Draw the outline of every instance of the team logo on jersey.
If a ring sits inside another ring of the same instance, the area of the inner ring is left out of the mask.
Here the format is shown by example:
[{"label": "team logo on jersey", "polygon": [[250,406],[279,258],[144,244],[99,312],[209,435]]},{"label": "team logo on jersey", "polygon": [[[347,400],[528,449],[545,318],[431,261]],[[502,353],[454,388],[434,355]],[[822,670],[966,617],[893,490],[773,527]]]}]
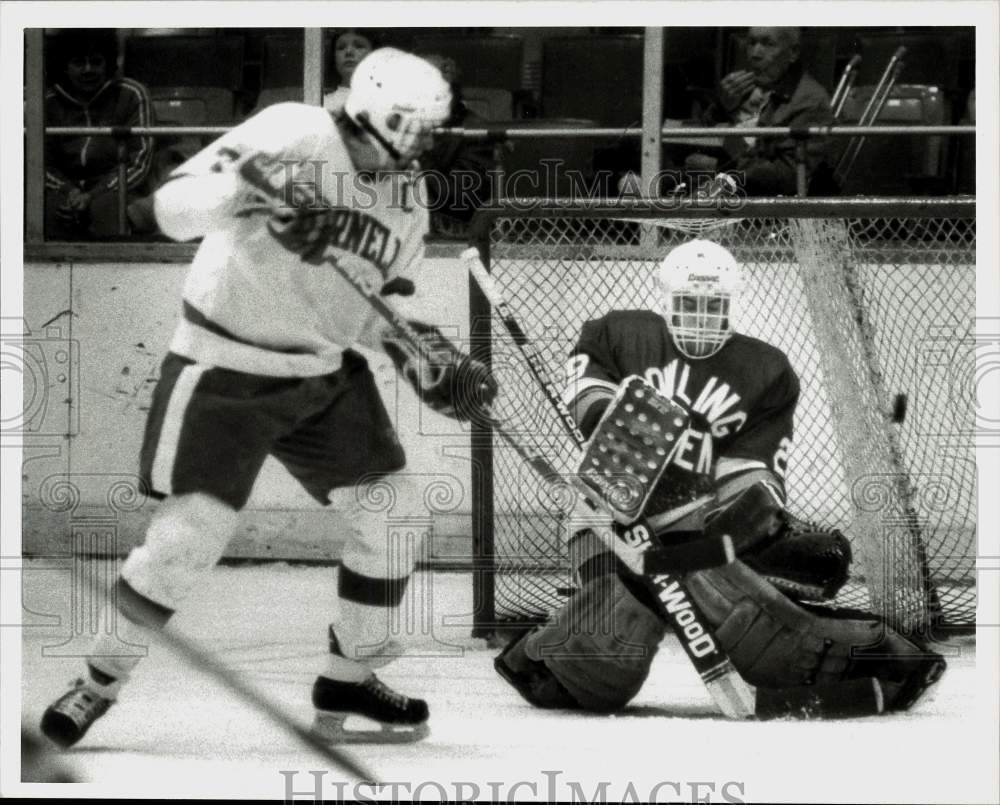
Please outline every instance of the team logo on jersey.
[{"label": "team logo on jersey", "polygon": [[[287,212],[278,209],[268,222],[268,230],[286,249],[300,255],[304,262],[317,265],[338,259],[344,251],[355,254],[377,267],[383,277],[387,276],[401,249],[402,240],[377,218],[359,209],[329,206],[322,197],[316,181],[305,181],[294,171],[298,164],[275,159],[266,155],[255,155],[242,166],[241,175],[252,186],[264,192],[273,200],[290,208]],[[314,173],[318,176],[318,169],[314,163]]]},{"label": "team logo on jersey", "polygon": [[315,265],[340,258],[342,251],[351,252],[377,267],[383,277],[387,276],[401,249],[401,239],[376,218],[359,210],[347,208],[325,208],[279,218],[274,216],[268,223],[269,232],[286,248],[300,255],[303,261]]}]

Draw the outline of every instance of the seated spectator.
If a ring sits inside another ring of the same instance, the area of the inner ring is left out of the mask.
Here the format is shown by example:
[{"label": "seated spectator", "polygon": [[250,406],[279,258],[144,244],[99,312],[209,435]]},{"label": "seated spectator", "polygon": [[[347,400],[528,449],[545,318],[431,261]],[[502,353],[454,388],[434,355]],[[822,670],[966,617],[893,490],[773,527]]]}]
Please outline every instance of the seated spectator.
[{"label": "seated spectator", "polygon": [[342,112],[349,89],[351,78],[358,63],[369,53],[378,46],[378,40],[374,32],[368,29],[349,28],[338,31],[333,41],[333,51],[334,65],[338,75],[339,83],[335,91],[324,95],[323,102],[324,108],[334,114]]},{"label": "seated spectator", "polygon": [[[46,204],[46,236],[53,239],[67,240],[97,238],[156,230],[149,201],[144,197],[155,146],[151,137],[131,137],[126,140],[124,159],[126,166],[125,179],[128,192],[127,232],[119,232],[118,213],[119,157],[118,141],[114,137],[90,135],[73,137],[49,136],[45,138]],[[107,29],[78,29],[57,35],[49,43],[54,82],[45,97],[45,126],[152,126],[152,105],[147,89],[135,80],[115,77],[118,49],[115,31]]]},{"label": "seated spectator", "polygon": [[[475,211],[490,199],[491,183],[490,171],[496,166],[493,143],[486,141],[467,140],[456,137],[436,137],[433,149],[427,156],[425,168],[433,172],[427,179],[428,204],[432,212],[432,230],[439,235],[463,236]],[[474,128],[487,126],[482,118],[467,106],[463,100],[459,69],[454,59],[437,54],[425,55],[425,59],[436,66],[451,86],[452,94],[451,114],[443,126],[448,128]]]},{"label": "seated spectator", "polygon": [[[800,58],[801,29],[788,27],[752,27],[748,31],[747,52],[750,69],[734,71],[721,80],[716,97],[706,110],[704,120],[708,124],[748,127],[827,125],[832,122],[829,94],[814,78],[804,71]],[[796,195],[796,141],[790,137],[762,138],[732,136],[726,138],[723,145],[731,160],[717,165],[698,154],[686,162],[686,168],[710,171],[717,169],[726,170],[741,177],[747,195]],[[823,139],[813,137],[807,141],[806,154],[807,178],[813,192],[830,192],[827,182],[826,145]]]}]

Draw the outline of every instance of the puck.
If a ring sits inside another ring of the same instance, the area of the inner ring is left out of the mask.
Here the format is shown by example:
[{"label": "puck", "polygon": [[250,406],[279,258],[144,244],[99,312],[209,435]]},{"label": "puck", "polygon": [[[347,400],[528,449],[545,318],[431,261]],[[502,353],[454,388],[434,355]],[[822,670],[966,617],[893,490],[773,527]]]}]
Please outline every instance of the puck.
[{"label": "puck", "polygon": [[895,396],[893,405],[892,420],[895,423],[902,423],[905,419],[907,408],[907,395],[903,393],[900,393]]}]

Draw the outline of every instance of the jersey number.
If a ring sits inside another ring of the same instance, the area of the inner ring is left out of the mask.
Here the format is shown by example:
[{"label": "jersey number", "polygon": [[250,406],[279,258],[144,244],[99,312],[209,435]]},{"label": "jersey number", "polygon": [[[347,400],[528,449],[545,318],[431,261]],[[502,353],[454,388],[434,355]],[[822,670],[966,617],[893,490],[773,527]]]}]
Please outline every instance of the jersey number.
[{"label": "jersey number", "polygon": [[777,449],[773,457],[772,464],[774,472],[781,478],[784,479],[786,474],[789,454],[792,444],[791,440],[787,437],[783,437],[780,441]]},{"label": "jersey number", "polygon": [[580,354],[570,357],[566,365],[566,378],[567,384],[571,384],[583,377],[589,363],[589,356],[585,354]]}]

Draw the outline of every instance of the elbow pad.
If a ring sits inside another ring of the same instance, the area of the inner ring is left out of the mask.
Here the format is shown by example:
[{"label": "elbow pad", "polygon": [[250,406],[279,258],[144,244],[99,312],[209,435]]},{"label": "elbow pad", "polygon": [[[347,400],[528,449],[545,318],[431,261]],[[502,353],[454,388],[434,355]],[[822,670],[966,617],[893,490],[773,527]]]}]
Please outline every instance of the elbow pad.
[{"label": "elbow pad", "polygon": [[614,397],[616,392],[613,386],[609,388],[602,384],[586,386],[574,397],[568,406],[583,435],[589,439]]},{"label": "elbow pad", "polygon": [[227,171],[199,176],[180,176],[169,181],[156,191],[154,198],[154,211],[157,222],[162,232],[174,240],[185,241],[203,236],[229,220],[236,208],[240,179],[232,172]]}]

